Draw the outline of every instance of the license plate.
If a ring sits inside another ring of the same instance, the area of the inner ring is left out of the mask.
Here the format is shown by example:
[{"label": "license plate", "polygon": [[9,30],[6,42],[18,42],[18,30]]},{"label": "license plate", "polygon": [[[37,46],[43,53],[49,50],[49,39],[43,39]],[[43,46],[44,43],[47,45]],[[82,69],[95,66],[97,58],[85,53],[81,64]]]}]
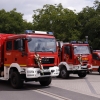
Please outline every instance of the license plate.
[{"label": "license plate", "polygon": [[81,66],[81,68],[87,68],[87,66]]},{"label": "license plate", "polygon": [[45,69],[45,70],[42,71],[44,72],[50,72],[50,70],[49,69]]}]

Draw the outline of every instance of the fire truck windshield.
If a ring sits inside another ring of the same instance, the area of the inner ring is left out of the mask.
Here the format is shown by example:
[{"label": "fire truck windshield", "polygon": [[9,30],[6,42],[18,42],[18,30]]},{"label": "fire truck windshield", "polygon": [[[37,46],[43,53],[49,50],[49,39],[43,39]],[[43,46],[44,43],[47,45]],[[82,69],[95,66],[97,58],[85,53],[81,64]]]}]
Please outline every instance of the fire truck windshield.
[{"label": "fire truck windshield", "polygon": [[88,46],[74,46],[74,54],[90,54],[90,50]]},{"label": "fire truck windshield", "polygon": [[56,52],[56,42],[55,38],[31,38],[31,41],[28,42],[28,48],[30,52]]}]

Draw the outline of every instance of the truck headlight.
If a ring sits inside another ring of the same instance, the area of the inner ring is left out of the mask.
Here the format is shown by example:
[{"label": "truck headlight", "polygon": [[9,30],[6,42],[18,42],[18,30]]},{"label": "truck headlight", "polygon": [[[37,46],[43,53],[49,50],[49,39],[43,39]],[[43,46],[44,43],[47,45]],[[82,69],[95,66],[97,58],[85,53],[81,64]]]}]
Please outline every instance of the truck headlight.
[{"label": "truck headlight", "polygon": [[27,73],[34,73],[34,71],[28,70]]}]

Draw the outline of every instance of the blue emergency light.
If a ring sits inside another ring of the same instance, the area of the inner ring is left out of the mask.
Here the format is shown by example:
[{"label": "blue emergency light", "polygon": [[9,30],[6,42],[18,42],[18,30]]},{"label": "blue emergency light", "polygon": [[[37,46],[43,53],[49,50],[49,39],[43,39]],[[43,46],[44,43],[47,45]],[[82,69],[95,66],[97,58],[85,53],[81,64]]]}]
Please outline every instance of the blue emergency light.
[{"label": "blue emergency light", "polygon": [[33,31],[31,30],[25,30],[26,35],[28,33],[33,33]]},{"label": "blue emergency light", "polygon": [[32,33],[35,34],[46,34],[53,35],[53,32],[40,31],[30,30],[25,30],[25,33],[28,34]]},{"label": "blue emergency light", "polygon": [[84,41],[85,44],[88,44],[88,41]]},{"label": "blue emergency light", "polygon": [[93,50],[93,52],[100,52],[100,50]]},{"label": "blue emergency light", "polygon": [[52,35],[53,35],[53,32],[47,32],[47,34]]},{"label": "blue emergency light", "polygon": [[83,41],[77,41],[77,43],[82,44],[83,44]]},{"label": "blue emergency light", "polygon": [[75,44],[78,42],[76,41],[72,41],[69,43]]},{"label": "blue emergency light", "polygon": [[81,41],[72,41],[69,43],[74,44],[78,44],[76,43],[80,44],[84,44],[82,43],[87,44],[88,44],[88,41],[83,41],[85,42]]}]

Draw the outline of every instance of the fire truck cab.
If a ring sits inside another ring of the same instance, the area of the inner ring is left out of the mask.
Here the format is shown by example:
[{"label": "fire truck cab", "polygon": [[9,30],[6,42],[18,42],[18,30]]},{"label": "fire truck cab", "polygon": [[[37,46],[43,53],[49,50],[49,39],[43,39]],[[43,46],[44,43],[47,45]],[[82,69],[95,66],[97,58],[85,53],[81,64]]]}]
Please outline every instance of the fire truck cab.
[{"label": "fire truck cab", "polygon": [[57,42],[58,47],[59,57],[59,66],[58,64],[60,71],[60,72],[59,76],[62,78],[67,78],[70,76],[68,75],[72,73],[74,74],[78,74],[78,76],[82,78],[86,76],[87,74],[87,70],[91,69],[92,65],[91,62],[92,64],[92,56],[90,50],[89,45],[88,43],[84,43],[80,41],[76,42],[77,41],[73,41],[66,43],[64,43],[60,41]]},{"label": "fire truck cab", "polygon": [[23,82],[34,81],[39,81],[41,85],[46,86],[47,86],[51,83],[52,79],[52,77],[58,76],[59,74],[59,69],[57,65],[58,63],[58,55],[56,41],[55,37],[52,34],[52,32],[34,31],[30,30],[27,30],[26,29],[25,34],[16,35],[18,34],[11,35],[13,34],[0,34],[0,80],[10,80],[10,82],[13,88],[20,88],[23,86]]},{"label": "fire truck cab", "polygon": [[90,71],[94,71],[99,72],[100,75],[100,50],[93,50],[92,55],[92,70]]}]

